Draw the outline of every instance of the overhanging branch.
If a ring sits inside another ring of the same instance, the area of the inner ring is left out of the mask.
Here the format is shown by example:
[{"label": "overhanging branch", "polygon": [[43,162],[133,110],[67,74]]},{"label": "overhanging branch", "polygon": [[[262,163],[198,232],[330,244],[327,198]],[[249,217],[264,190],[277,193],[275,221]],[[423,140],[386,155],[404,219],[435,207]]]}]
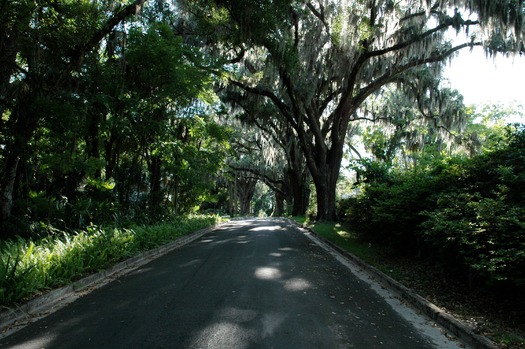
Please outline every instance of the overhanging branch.
[{"label": "overhanging branch", "polygon": [[445,51],[426,58],[416,59],[406,64],[394,67],[362,89],[360,91],[353,99],[355,105],[359,105],[363,102],[373,93],[386,84],[395,80],[399,74],[410,69],[421,65],[439,62],[444,60],[456,52],[467,47],[477,46],[481,46],[482,42],[475,42],[473,43],[465,43],[451,48]]},{"label": "overhanging branch", "polygon": [[[368,52],[368,57],[375,57],[379,56],[384,55],[391,52],[401,50],[436,33],[444,30],[449,27],[453,26],[454,21],[453,18],[449,18],[446,22],[433,28],[428,30],[420,35],[415,36],[409,40],[402,42],[384,49],[372,51]],[[467,21],[463,21],[462,25],[466,26],[475,25],[479,24],[479,21],[473,21],[469,20]]]},{"label": "overhanging branch", "polygon": [[251,168],[239,167],[229,164],[229,166],[232,170],[246,172],[254,175],[256,176],[251,178],[263,181],[264,183],[270,187],[273,191],[278,192],[284,196],[286,194],[278,187],[279,183],[280,185],[284,185],[284,181],[282,180],[274,179],[270,177],[267,175],[261,173],[255,169]]},{"label": "overhanging branch", "polygon": [[293,125],[295,124],[295,120],[294,120],[288,107],[283,101],[270,90],[263,88],[259,87],[251,87],[235,80],[231,79],[230,78],[229,82],[234,85],[250,93],[266,97],[270,99],[275,106],[279,109],[283,116],[285,116],[288,121]]}]

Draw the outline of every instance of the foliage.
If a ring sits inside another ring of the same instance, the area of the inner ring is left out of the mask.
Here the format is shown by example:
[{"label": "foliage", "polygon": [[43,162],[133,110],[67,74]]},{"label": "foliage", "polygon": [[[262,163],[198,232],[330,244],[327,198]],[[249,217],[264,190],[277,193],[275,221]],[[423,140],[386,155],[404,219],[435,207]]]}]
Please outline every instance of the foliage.
[{"label": "foliage", "polygon": [[359,231],[363,238],[375,243],[384,243],[392,246],[400,254],[412,254],[418,250],[419,240],[416,233],[418,225],[423,221],[419,213],[431,203],[431,197],[436,185],[430,175],[425,171],[416,170],[412,172],[402,173],[397,173],[386,165],[382,165],[378,163],[364,160],[357,170],[364,184],[364,188],[360,196],[346,199],[341,201],[340,206],[345,204],[347,218],[354,228]]},{"label": "foliage", "polygon": [[[33,2],[23,0],[1,7],[8,10],[5,24],[9,40],[2,44],[0,79],[0,196],[0,239],[21,235],[29,236],[34,222],[43,222],[61,229],[85,228],[91,224],[120,224],[130,220],[142,221],[176,213],[184,214],[197,211],[203,202],[216,199],[209,192],[222,168],[229,146],[229,130],[217,122],[216,96],[213,91],[214,74],[220,75],[220,67],[214,58],[202,54],[200,46],[194,46],[177,34],[176,7],[157,7],[158,3],[135,0],[121,3],[101,1],[43,1]],[[143,11],[135,12],[143,4]]]},{"label": "foliage", "polygon": [[[327,1],[317,3],[285,0],[268,2],[243,1],[240,6],[234,1],[185,0],[200,21],[208,24],[219,23],[218,35],[204,37],[214,43],[214,50],[231,59],[231,76],[227,88],[235,93],[249,95],[261,105],[272,105],[275,112],[257,115],[260,120],[277,120],[292,130],[292,136],[297,139],[316,188],[317,218],[330,220],[335,218],[336,187],[343,155],[343,149],[349,125],[358,119],[368,98],[390,84],[402,89],[413,89],[412,101],[417,101],[419,109],[433,111],[432,104],[439,105],[440,123],[430,112],[426,117],[436,123],[436,128],[453,124],[460,99],[442,98],[430,84],[414,84],[414,77],[424,80],[438,70],[441,63],[460,49],[489,42],[481,40],[484,34],[496,34],[509,44],[513,39],[517,46],[523,33],[521,19],[516,16],[509,16],[509,12],[521,11],[521,5],[500,0],[496,6],[485,6],[485,2],[458,1],[454,3],[455,12],[451,2],[438,2],[432,7],[428,1]],[[455,46],[444,37],[448,29],[463,30],[468,34],[464,43]],[[466,17],[466,12],[479,14],[482,20],[476,21]],[[477,35],[468,36],[473,27],[481,29]],[[505,46],[505,49],[519,51],[518,47]],[[509,26],[511,20],[516,26]]]},{"label": "foliage", "polygon": [[524,207],[525,173],[523,149],[525,145],[525,133],[523,127],[508,127],[508,145],[470,159],[457,157],[436,160],[431,166],[410,171],[399,171],[394,168],[382,167],[375,163],[365,162],[360,169],[363,184],[360,196],[347,199],[343,203],[347,219],[363,238],[369,241],[388,245],[399,253],[427,258],[447,267],[449,271],[469,277],[473,285],[493,285],[504,282],[516,285],[525,284],[525,262]]},{"label": "foliage", "polygon": [[89,226],[84,229],[72,232],[66,232],[50,227],[46,227],[51,234],[39,240],[20,239],[0,241],[0,305],[9,305],[23,300],[37,293],[56,287],[62,286],[90,273],[105,269],[119,261],[170,241],[218,222],[219,216],[190,216],[188,217],[177,217],[152,225],[133,226],[128,228],[121,228],[94,226]]}]

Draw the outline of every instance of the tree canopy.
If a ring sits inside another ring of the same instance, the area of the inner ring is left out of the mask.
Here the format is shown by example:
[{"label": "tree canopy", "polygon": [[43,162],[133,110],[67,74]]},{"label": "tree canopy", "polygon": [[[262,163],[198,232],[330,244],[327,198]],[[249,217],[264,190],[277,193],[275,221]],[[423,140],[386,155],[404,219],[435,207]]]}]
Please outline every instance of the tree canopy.
[{"label": "tree canopy", "polygon": [[[229,55],[239,61],[235,66],[240,75],[230,78],[230,86],[261,97],[268,103],[272,103],[279,116],[291,127],[305,155],[307,165],[317,190],[318,219],[335,219],[335,190],[343,153],[344,140],[350,123],[357,119],[364,102],[387,85],[395,83],[400,86],[410,85],[419,68],[436,69],[458,50],[482,44],[491,52],[508,51],[519,52],[523,45],[523,3],[519,1],[375,1],[281,1],[264,4],[245,2],[241,6],[231,1],[206,1],[204,8],[201,1],[185,1],[193,12],[202,15],[202,11],[221,15],[221,24],[226,30],[215,36],[224,55]],[[453,45],[445,36],[451,30],[466,33],[463,43]],[[430,94],[434,98],[428,86],[420,86],[419,95]],[[434,103],[433,98],[428,98],[428,103]]]},{"label": "tree canopy", "polygon": [[216,97],[212,87],[217,66],[215,59],[202,54],[199,47],[186,43],[176,29],[176,9],[142,1],[1,1],[2,20],[0,100],[1,126],[0,143],[0,199],[2,234],[16,234],[29,221],[45,221],[71,228],[85,224],[117,221],[123,217],[159,215],[172,211],[182,213],[192,212],[201,202],[211,199],[208,193],[228,151],[228,130],[217,123]]},{"label": "tree canopy", "polygon": [[[222,192],[215,184],[228,177],[221,173],[230,147],[231,125],[219,124],[223,114],[231,114],[259,132],[258,140],[265,140],[261,154],[279,153],[281,166],[257,167],[257,179],[274,180],[273,190],[293,206],[296,213],[304,213],[308,202],[310,179],[314,183],[317,219],[336,218],[336,187],[348,137],[364,119],[388,120],[399,129],[388,142],[384,131],[372,130],[367,134],[377,154],[388,160],[400,141],[412,145],[433,141],[448,142],[445,136],[463,128],[466,122],[459,97],[439,86],[440,67],[459,50],[482,45],[491,54],[523,51],[523,1],[363,0],[272,1],[186,0],[173,3],[165,1],[12,1],[2,0],[0,55],[0,145],[0,211],[2,224],[14,216],[39,219],[57,214],[40,208],[39,201],[62,208],[63,215],[81,221],[97,212],[134,211],[140,207],[157,214],[167,208],[177,211],[190,211],[205,199],[215,200],[204,192]],[[459,40],[451,41],[450,32],[457,33]]]}]

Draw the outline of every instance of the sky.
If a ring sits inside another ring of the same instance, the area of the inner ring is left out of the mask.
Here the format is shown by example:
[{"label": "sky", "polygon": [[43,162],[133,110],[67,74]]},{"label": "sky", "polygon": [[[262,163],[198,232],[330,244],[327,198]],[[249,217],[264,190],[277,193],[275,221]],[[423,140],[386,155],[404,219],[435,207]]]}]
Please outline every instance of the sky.
[{"label": "sky", "polygon": [[451,87],[457,89],[464,97],[465,105],[491,103],[500,103],[509,104],[515,102],[525,107],[525,55],[520,56],[518,55],[506,57],[499,55],[495,57],[487,57],[481,47],[477,47],[472,51],[465,49],[460,52],[459,56],[455,57],[445,70],[444,77],[448,79]]}]

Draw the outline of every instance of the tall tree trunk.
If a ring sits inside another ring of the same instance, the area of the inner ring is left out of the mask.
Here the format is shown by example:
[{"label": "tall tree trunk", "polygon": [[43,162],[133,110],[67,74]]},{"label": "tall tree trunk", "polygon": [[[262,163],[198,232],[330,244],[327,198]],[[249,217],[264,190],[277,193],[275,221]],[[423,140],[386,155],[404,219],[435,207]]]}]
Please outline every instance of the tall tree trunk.
[{"label": "tall tree trunk", "polygon": [[150,212],[159,212],[161,207],[163,198],[161,186],[162,175],[161,170],[161,165],[162,161],[160,156],[153,156],[150,163],[150,187],[149,200],[148,204]]},{"label": "tall tree trunk", "polygon": [[234,182],[229,182],[228,190],[229,192],[229,198],[228,203],[229,201],[228,210],[230,215],[233,216],[238,213],[237,212],[237,207],[238,207],[237,203],[238,199],[237,190],[237,182],[233,181]]},{"label": "tall tree trunk", "polygon": [[315,184],[317,201],[317,220],[322,220],[333,221],[337,219],[336,204],[336,190],[337,180],[339,173],[339,166],[335,166],[334,164],[326,164],[316,176],[312,176]]},{"label": "tall tree trunk", "polygon": [[108,140],[104,141],[105,157],[105,176],[107,181],[114,176],[114,171],[118,164],[119,156],[119,144],[117,143],[116,136],[112,133]]},{"label": "tall tree trunk", "polygon": [[[20,95],[18,98],[18,103],[13,110],[8,122],[4,122],[2,117],[6,109],[10,107],[12,100],[9,96],[12,88],[11,79],[13,73],[16,67],[16,57],[19,50],[20,37],[22,28],[28,25],[31,16],[20,17],[14,24],[5,21],[0,27],[0,133],[4,136],[7,143],[3,152],[4,156],[0,171],[0,238],[3,234],[2,227],[4,223],[11,215],[14,197],[14,191],[16,182],[18,167],[22,154],[36,126],[36,122],[31,124],[25,123],[23,118],[28,114],[24,110],[29,108],[27,95]],[[16,134],[22,129],[23,134]],[[11,133],[11,140],[8,138]]]},{"label": "tall tree trunk", "polygon": [[286,177],[287,185],[290,189],[290,193],[292,198],[292,215],[297,216],[303,215],[305,214],[309,204],[309,195],[310,195],[308,179],[309,178],[307,169],[301,169],[301,172],[290,168],[286,171],[287,179]]},{"label": "tall tree trunk", "polygon": [[[88,128],[85,140],[86,142],[86,149],[88,157],[95,159],[100,159],[100,131],[99,133],[100,124],[105,108],[101,103],[95,102],[93,107],[88,117]],[[102,173],[101,169],[97,169],[93,175],[95,179],[100,180]]]},{"label": "tall tree trunk", "polygon": [[272,214],[273,217],[279,217],[283,215],[284,211],[284,196],[281,191],[274,191],[274,208]]},{"label": "tall tree trunk", "polygon": [[[16,175],[20,158],[17,154],[12,154],[5,159],[4,164],[1,175],[0,182],[0,228],[4,225],[5,221],[11,216]],[[6,233],[2,229],[2,233],[0,237]]]},{"label": "tall tree trunk", "polygon": [[19,101],[13,110],[10,119],[13,122],[10,128],[12,133],[11,141],[6,144],[4,152],[5,156],[0,171],[0,228],[11,215],[14,200],[18,167],[20,161],[25,155],[30,140],[36,130],[39,116],[37,111],[34,107],[34,97],[30,92],[19,97]]},{"label": "tall tree trunk", "polygon": [[309,172],[305,162],[305,157],[300,145],[291,130],[288,134],[288,146],[284,147],[286,152],[288,165],[285,171],[285,178],[286,186],[290,190],[283,190],[283,192],[289,192],[291,199],[292,209],[291,211],[294,216],[299,216],[305,214],[309,204]]},{"label": "tall tree trunk", "polygon": [[254,193],[257,180],[249,178],[245,178],[241,177],[237,179],[238,196],[240,204],[240,215],[247,215],[251,214],[251,204]]},{"label": "tall tree trunk", "polygon": [[[343,154],[344,137],[336,137],[332,136],[330,148],[325,147],[324,141],[319,145],[315,147],[315,151],[305,152],[307,159],[307,163],[316,189],[317,205],[317,220],[333,221],[337,219],[336,202],[336,191]],[[308,148],[308,143],[305,149],[312,149],[312,147]]]}]

